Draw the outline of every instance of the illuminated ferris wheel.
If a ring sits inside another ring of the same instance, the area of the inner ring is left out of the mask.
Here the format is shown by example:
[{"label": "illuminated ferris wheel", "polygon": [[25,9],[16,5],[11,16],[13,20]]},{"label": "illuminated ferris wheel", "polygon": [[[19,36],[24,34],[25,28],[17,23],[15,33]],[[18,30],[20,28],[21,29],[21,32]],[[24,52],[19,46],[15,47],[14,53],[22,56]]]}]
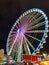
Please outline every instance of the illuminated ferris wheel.
[{"label": "illuminated ferris wheel", "polygon": [[12,28],[8,36],[6,50],[7,48],[7,54],[12,56],[13,59],[17,61],[21,61],[23,56],[23,54],[27,54],[30,55],[36,53],[34,54],[39,53],[41,47],[42,49],[43,47],[43,43],[47,42],[44,40],[47,38],[48,26],[48,20],[46,14],[41,10],[37,8],[32,8],[34,9],[31,9],[23,13],[16,21],[12,27]]}]

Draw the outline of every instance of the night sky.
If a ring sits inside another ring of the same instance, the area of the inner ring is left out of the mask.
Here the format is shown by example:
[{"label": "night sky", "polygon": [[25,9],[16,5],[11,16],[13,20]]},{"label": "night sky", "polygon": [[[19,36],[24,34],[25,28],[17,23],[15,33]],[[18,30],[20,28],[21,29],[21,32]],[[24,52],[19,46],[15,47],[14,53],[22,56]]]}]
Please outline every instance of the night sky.
[{"label": "night sky", "polygon": [[[49,20],[49,0],[0,0],[0,49],[2,49],[2,47],[5,51],[6,54],[6,44],[7,38],[12,26],[20,15],[27,10],[33,8],[39,8],[43,10],[47,15],[47,16]],[[44,44],[44,48],[40,50],[42,51],[40,52],[45,52],[49,53],[49,37],[46,39],[46,44]],[[49,36],[49,32],[48,35]]]}]

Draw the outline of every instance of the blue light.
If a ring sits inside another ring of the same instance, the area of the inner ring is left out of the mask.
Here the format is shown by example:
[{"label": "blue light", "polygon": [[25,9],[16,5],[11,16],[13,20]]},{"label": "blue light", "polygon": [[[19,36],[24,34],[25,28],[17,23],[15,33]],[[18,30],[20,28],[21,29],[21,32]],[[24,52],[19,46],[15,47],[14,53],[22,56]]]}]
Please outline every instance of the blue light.
[{"label": "blue light", "polygon": [[16,31],[19,32],[21,30],[19,29]]},{"label": "blue light", "polygon": [[18,29],[17,32],[20,33],[21,31],[21,29]]}]

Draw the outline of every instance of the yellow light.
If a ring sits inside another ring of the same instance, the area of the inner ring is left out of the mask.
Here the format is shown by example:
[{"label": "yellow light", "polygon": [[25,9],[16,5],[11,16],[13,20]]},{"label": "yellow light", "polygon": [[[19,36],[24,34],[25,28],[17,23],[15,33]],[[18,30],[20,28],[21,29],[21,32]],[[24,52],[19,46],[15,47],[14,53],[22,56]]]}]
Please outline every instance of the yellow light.
[{"label": "yellow light", "polygon": [[39,64],[44,65],[49,65],[49,61],[43,61]]},{"label": "yellow light", "polygon": [[43,53],[44,58],[48,57],[47,56],[47,54],[45,53]]}]

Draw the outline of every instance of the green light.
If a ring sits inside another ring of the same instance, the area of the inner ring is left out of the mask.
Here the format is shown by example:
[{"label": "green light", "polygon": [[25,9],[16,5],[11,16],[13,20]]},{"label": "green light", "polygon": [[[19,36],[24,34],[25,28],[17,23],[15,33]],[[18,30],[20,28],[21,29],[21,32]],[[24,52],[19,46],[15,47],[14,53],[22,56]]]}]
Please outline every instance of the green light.
[{"label": "green light", "polygon": [[8,59],[6,58],[2,58],[3,61],[6,61]]}]

